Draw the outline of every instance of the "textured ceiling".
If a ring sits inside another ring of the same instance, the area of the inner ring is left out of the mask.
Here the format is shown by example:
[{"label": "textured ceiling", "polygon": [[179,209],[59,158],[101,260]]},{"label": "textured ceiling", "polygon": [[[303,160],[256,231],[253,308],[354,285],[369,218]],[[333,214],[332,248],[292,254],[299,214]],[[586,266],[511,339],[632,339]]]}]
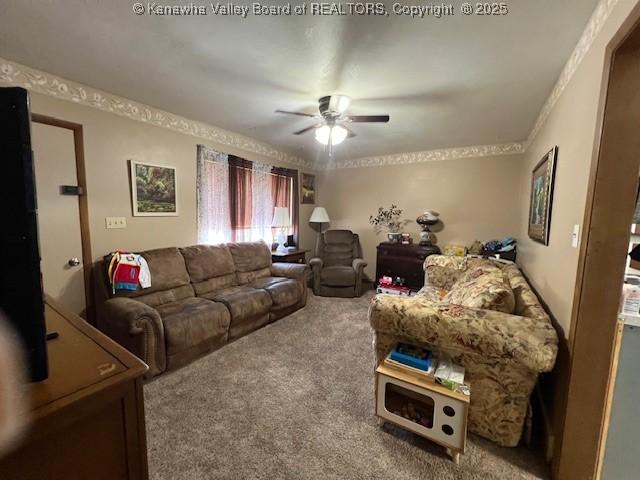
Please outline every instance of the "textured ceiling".
[{"label": "textured ceiling", "polygon": [[[297,137],[290,133],[313,123],[312,119],[274,114],[277,108],[316,114],[318,96],[339,92],[354,98],[348,114],[390,113],[390,124],[353,125],[358,136],[336,147],[335,157],[341,159],[452,147],[524,141],[596,4],[596,0],[509,0],[507,16],[463,16],[458,1],[453,1],[455,16],[417,19],[399,16],[308,16],[249,17],[213,16],[209,2],[193,2],[208,8],[208,16],[170,17],[133,14],[131,1],[63,0],[56,1],[8,0],[0,2],[0,56],[168,111],[252,137],[308,159],[324,159],[322,147],[314,141],[312,133]],[[185,2],[167,0],[156,3],[178,5]],[[426,2],[402,2],[420,5]]]}]

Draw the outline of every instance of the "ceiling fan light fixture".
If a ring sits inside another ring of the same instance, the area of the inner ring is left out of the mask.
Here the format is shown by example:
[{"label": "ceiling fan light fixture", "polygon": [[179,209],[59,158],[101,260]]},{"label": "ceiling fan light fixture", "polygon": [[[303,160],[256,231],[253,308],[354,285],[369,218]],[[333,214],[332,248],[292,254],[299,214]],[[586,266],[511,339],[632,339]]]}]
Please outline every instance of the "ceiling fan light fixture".
[{"label": "ceiling fan light fixture", "polygon": [[335,125],[331,127],[327,125],[323,125],[323,126],[315,130],[315,137],[318,142],[324,145],[328,145],[329,142],[329,138],[331,138],[331,145],[337,145],[343,142],[346,138],[348,134],[347,129],[340,125]]},{"label": "ceiling fan light fixture", "polygon": [[331,141],[332,145],[337,145],[343,142],[347,137],[348,133],[347,129],[339,125],[335,125],[332,129],[331,134]]},{"label": "ceiling fan light fixture", "polygon": [[318,142],[324,145],[327,145],[329,141],[329,137],[331,133],[331,129],[328,125],[324,125],[321,127],[316,129],[315,133],[315,137]]}]

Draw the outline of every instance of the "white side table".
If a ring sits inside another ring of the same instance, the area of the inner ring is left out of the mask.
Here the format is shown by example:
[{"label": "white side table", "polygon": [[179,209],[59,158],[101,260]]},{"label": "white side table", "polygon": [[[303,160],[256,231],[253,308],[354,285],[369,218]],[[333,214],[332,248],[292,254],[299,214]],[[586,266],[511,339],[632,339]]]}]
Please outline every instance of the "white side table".
[{"label": "white side table", "polygon": [[445,447],[453,461],[458,465],[460,456],[466,450],[467,420],[470,397],[448,389],[419,374],[401,368],[380,364],[376,370],[376,415],[383,421],[387,421],[413,432]]}]

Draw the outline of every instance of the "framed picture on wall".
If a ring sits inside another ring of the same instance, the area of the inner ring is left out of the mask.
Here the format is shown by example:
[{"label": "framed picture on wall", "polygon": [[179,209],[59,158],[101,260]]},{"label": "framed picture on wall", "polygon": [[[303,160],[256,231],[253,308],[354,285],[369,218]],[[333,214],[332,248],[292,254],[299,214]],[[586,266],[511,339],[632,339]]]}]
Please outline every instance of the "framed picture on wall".
[{"label": "framed picture on wall", "polygon": [[553,198],[553,194],[558,147],[556,146],[547,152],[538,164],[533,168],[532,176],[528,233],[530,238],[545,245],[549,244],[549,235]]},{"label": "framed picture on wall", "polygon": [[167,166],[142,163],[130,160],[131,193],[132,197],[132,208],[133,216],[178,216],[177,192],[176,168]]},{"label": "framed picture on wall", "polygon": [[300,195],[302,205],[303,204],[315,204],[315,175],[303,173],[301,173],[300,190],[301,190]]}]

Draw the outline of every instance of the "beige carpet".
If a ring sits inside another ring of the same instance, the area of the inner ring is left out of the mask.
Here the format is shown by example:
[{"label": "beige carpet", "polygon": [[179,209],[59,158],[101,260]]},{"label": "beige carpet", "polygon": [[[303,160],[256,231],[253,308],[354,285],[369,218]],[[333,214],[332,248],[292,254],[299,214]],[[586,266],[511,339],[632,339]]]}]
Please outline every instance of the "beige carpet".
[{"label": "beige carpet", "polygon": [[524,448],[504,449],[471,434],[459,467],[454,465],[439,446],[398,429],[378,426],[374,416],[372,334],[366,321],[370,295],[360,299],[331,299],[311,296],[306,308],[255,332],[178,371],[162,376],[145,386],[150,475],[153,480],[251,479],[526,479],[547,477],[547,470],[538,455]]}]

